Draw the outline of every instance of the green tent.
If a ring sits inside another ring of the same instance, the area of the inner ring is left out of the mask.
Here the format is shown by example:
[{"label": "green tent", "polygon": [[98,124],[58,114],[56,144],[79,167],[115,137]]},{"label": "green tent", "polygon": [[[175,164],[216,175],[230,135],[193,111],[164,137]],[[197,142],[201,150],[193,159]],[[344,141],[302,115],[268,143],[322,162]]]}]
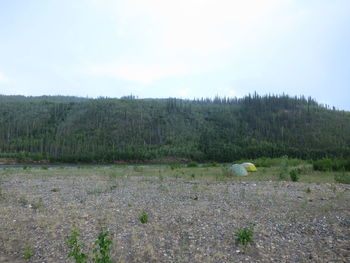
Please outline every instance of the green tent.
[{"label": "green tent", "polygon": [[233,164],[229,169],[229,173],[230,173],[236,176],[244,176],[248,175],[248,173],[246,169],[242,165],[238,164]]}]

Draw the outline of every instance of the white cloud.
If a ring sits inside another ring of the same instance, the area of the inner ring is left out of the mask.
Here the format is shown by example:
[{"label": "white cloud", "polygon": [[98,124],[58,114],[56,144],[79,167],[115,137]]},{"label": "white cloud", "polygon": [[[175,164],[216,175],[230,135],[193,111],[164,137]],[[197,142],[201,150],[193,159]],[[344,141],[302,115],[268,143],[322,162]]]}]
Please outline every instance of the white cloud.
[{"label": "white cloud", "polygon": [[113,58],[109,61],[90,61],[91,66],[86,70],[89,74],[119,78],[144,84],[149,84],[160,79],[174,76],[215,71],[237,60],[237,64],[248,57],[259,53],[264,41],[279,30],[284,30],[283,25],[290,22],[284,16],[283,9],[294,0],[179,0],[175,1],[165,0],[126,0],[122,1],[106,0],[88,0],[95,6],[103,9],[115,18],[115,36],[123,43],[128,43],[133,47],[122,52],[121,57]]},{"label": "white cloud", "polygon": [[99,76],[118,78],[134,82],[145,84],[149,84],[157,80],[168,77],[175,76],[184,75],[189,73],[188,69],[183,65],[159,64],[110,64],[92,65],[87,67],[84,71],[92,75]]}]

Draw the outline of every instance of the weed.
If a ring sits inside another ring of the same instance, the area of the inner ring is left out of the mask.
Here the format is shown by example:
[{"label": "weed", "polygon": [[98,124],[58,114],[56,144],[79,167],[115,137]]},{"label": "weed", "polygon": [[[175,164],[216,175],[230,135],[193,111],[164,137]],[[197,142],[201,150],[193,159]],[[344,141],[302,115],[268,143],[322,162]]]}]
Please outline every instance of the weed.
[{"label": "weed", "polygon": [[54,188],[50,190],[52,191],[50,192],[57,192],[61,190],[58,188]]},{"label": "weed", "polygon": [[148,222],[148,216],[146,212],[144,211],[143,210],[139,218],[139,219],[142,224],[144,224]]},{"label": "weed", "polygon": [[24,259],[29,259],[33,256],[32,249],[29,247],[28,246],[25,250],[24,257]]},{"label": "weed", "polygon": [[66,244],[68,247],[70,251],[68,255],[68,258],[72,258],[74,259],[76,263],[86,263],[88,258],[88,257],[86,254],[82,253],[82,246],[83,246],[82,242],[78,240],[79,236],[79,231],[77,230],[73,230],[70,237],[66,242]]},{"label": "weed", "polygon": [[28,168],[27,164],[26,166],[25,164],[23,167],[23,170],[27,170]]},{"label": "weed", "polygon": [[42,167],[41,165],[41,169],[46,170],[48,170],[48,166],[47,165],[43,165]]},{"label": "weed", "polygon": [[191,174],[191,177],[194,178],[195,178],[195,174]]},{"label": "weed", "polygon": [[196,194],[192,199],[196,201],[198,200],[198,196]]},{"label": "weed", "polygon": [[94,257],[93,259],[94,263],[113,263],[110,257],[110,253],[111,249],[110,247],[112,244],[112,240],[109,238],[110,234],[107,228],[103,228],[101,232],[98,235],[98,237],[94,244],[98,246],[98,247],[93,250]]},{"label": "weed", "polygon": [[306,193],[310,194],[311,192],[311,191],[310,187],[307,187],[306,192]]},{"label": "weed", "polygon": [[236,233],[236,239],[239,245],[242,245],[244,248],[247,247],[248,244],[253,242],[253,228],[251,227],[247,228],[242,228],[237,230]]}]

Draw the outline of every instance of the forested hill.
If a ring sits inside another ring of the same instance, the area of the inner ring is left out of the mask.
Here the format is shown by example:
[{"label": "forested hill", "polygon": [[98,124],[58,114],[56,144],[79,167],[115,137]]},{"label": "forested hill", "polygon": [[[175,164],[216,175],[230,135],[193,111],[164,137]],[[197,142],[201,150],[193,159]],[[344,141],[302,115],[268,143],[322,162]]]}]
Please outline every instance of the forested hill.
[{"label": "forested hill", "polygon": [[311,98],[280,96],[260,96],[255,94],[239,99],[207,99],[190,101],[177,99],[137,99],[130,97],[119,99],[100,98],[90,99],[71,97],[45,97],[0,96],[0,157],[15,157],[19,159],[46,160],[65,162],[112,162],[120,160],[127,161],[143,161],[174,157],[203,161],[229,161],[246,158],[287,156],[314,159],[325,157],[350,157],[350,113],[321,106]]}]

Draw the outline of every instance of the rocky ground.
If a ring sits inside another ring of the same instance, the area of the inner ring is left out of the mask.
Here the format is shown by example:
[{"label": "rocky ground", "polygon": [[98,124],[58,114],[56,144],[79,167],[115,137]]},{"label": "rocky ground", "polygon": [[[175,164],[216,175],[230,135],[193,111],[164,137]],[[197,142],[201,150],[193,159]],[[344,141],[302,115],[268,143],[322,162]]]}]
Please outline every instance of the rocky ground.
[{"label": "rocky ground", "polygon": [[[350,262],[350,185],[282,182],[247,182],[192,180],[167,176],[97,176],[90,172],[85,175],[75,176],[73,169],[71,174],[55,172],[52,176],[44,175],[34,172],[19,172],[2,175],[0,183],[1,188],[0,213],[0,262],[18,263],[23,262],[47,263],[74,262],[67,259],[67,249],[65,242],[73,228],[79,228],[86,252],[91,251],[98,233],[103,226],[109,227],[113,242],[111,255],[115,262],[287,262]],[[254,227],[254,242],[245,248],[237,243],[235,233],[239,229],[245,227]],[[146,212],[149,220],[147,224],[142,224],[139,219],[142,210]],[[32,256],[28,259],[23,259],[26,249],[31,251]]]}]

